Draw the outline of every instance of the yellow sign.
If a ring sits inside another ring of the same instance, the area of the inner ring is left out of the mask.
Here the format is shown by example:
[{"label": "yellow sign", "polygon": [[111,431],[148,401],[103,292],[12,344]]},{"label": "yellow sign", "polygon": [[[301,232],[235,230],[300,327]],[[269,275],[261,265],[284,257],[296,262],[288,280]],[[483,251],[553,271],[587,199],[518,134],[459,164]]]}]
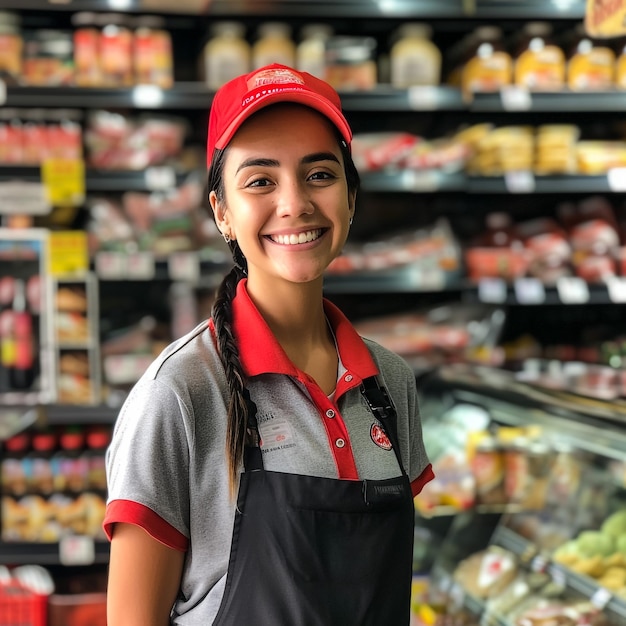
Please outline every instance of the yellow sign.
[{"label": "yellow sign", "polygon": [[84,231],[51,231],[49,237],[49,253],[50,257],[49,262],[50,271],[53,276],[61,276],[71,274],[83,274],[87,272],[89,268],[89,260],[87,236]]},{"label": "yellow sign", "polygon": [[85,170],[84,161],[77,159],[49,159],[43,162],[41,175],[48,202],[54,207],[80,207],[85,201]]},{"label": "yellow sign", "polygon": [[608,38],[621,36],[626,34],[626,0],[587,0],[585,16],[585,29],[588,35],[595,38]]}]

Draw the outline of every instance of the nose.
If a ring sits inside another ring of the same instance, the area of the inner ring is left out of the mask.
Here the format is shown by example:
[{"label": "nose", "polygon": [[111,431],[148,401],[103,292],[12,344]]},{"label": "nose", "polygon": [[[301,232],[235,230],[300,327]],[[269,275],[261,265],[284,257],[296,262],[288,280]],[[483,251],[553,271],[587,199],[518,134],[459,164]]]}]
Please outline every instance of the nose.
[{"label": "nose", "polygon": [[285,181],[280,185],[277,197],[277,205],[276,209],[279,216],[294,216],[312,214],[314,210],[314,205],[305,185],[299,181],[294,179],[290,179]]}]

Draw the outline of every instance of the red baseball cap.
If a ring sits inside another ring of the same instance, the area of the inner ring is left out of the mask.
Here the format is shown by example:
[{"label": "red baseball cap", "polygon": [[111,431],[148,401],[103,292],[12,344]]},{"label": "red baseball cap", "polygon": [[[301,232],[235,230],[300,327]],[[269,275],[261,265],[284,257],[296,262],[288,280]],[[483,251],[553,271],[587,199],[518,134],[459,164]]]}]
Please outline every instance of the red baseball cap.
[{"label": "red baseball cap", "polygon": [[352,139],[352,132],[342,112],[341,103],[338,93],[326,82],[306,72],[301,72],[282,64],[271,64],[236,78],[223,85],[215,94],[210,110],[207,145],[207,164],[210,165],[214,150],[225,148],[243,122],[260,109],[269,105],[281,102],[293,102],[305,105],[318,111],[329,119],[337,128],[349,147]]}]

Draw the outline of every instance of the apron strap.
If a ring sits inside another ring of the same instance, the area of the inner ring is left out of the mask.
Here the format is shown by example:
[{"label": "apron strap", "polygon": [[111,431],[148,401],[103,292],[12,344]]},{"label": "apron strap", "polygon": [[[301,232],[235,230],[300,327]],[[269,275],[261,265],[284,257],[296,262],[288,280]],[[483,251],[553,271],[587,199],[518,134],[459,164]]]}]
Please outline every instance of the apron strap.
[{"label": "apron strap", "polygon": [[400,450],[397,435],[397,413],[386,389],[379,381],[377,376],[372,376],[363,380],[360,390],[371,411],[381,424],[392,445],[396,458],[403,476],[407,476],[400,454]]}]

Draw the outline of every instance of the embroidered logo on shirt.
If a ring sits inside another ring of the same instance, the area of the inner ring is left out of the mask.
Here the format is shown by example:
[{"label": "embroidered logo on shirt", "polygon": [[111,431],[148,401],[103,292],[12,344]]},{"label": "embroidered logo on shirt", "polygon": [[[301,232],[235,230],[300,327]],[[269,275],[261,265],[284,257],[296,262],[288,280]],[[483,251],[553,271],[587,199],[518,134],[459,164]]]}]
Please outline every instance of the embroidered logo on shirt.
[{"label": "embroidered logo on shirt", "polygon": [[391,443],[384,430],[379,424],[375,422],[372,425],[370,429],[370,435],[372,440],[376,445],[385,450],[391,450],[392,446]]}]

